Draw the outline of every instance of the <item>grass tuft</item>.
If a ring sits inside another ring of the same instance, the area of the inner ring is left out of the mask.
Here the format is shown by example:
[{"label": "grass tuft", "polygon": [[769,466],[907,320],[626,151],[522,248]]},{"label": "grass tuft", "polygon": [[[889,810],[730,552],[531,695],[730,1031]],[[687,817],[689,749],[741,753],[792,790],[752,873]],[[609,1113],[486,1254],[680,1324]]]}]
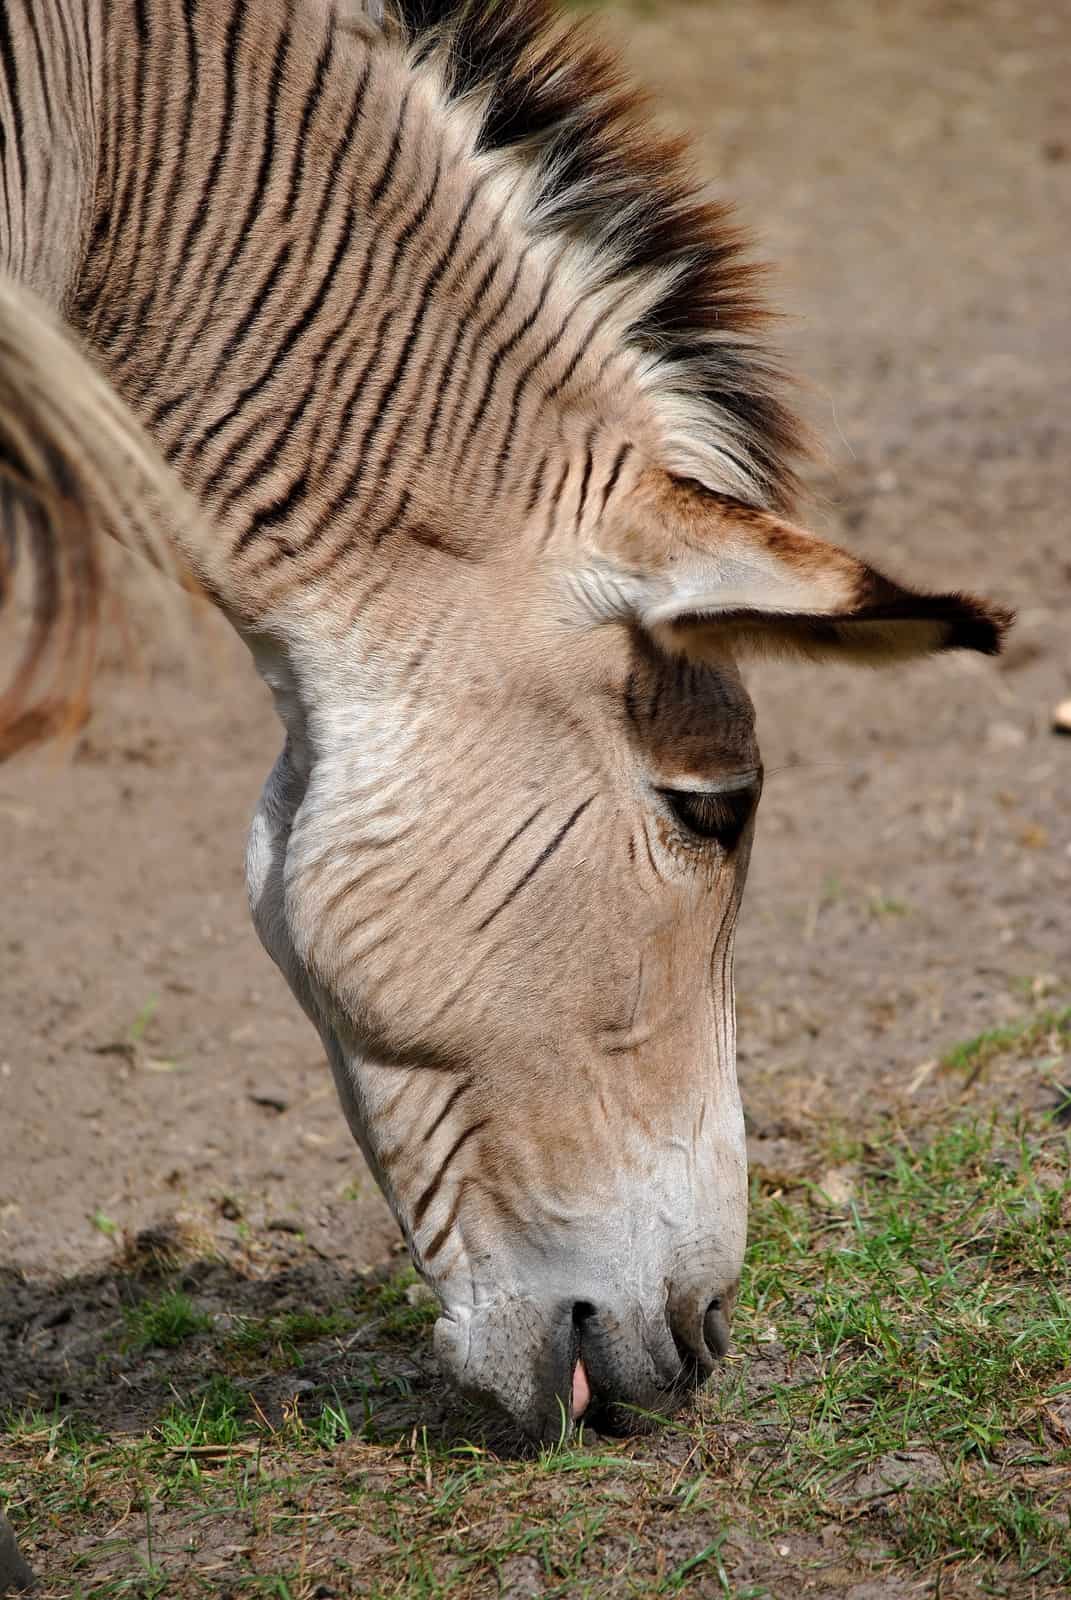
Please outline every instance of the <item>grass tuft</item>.
[{"label": "grass tuft", "polygon": [[340,1335],[352,1327],[352,1317],[342,1312],[321,1313],[310,1311],[297,1311],[263,1319],[242,1318],[238,1320],[225,1342],[229,1349],[241,1356],[270,1356],[276,1366],[301,1364],[301,1346]]},{"label": "grass tuft", "polygon": [[987,1030],[951,1049],[941,1060],[940,1066],[951,1070],[976,1073],[994,1059],[1012,1053],[1023,1055],[1036,1055],[1048,1050],[1057,1053],[1067,1049],[1071,1041],[1071,1007],[1058,1010],[1047,1010],[1021,1021]]},{"label": "grass tuft", "polygon": [[188,1294],[175,1290],[125,1309],[124,1316],[127,1331],[125,1343],[129,1350],[139,1351],[154,1347],[167,1349],[176,1347],[192,1337],[208,1330],[211,1325],[209,1317],[197,1309]]},{"label": "grass tuft", "polygon": [[901,1554],[927,1560],[942,1548],[952,1561],[973,1548],[1071,1578],[1071,1534],[1065,1518],[1027,1514],[1036,1503],[1005,1465],[1010,1455],[1035,1467],[1071,1459],[1046,1426],[1046,1396],[1071,1368],[1068,1264],[1071,1260],[1071,1192],[1067,1139],[1049,1122],[1030,1136],[1024,1124],[993,1119],[950,1127],[919,1148],[894,1149],[865,1176],[846,1217],[831,1216],[816,1189],[793,1196],[758,1189],[753,1199],[750,1259],[738,1316],[738,1337],[757,1356],[776,1354],[778,1371],[759,1393],[743,1398],[731,1383],[723,1391],[721,1412],[776,1431],[777,1454],[763,1474],[766,1505],[800,1518],[820,1507],[827,1516],[865,1497],[898,1500],[895,1543]]}]

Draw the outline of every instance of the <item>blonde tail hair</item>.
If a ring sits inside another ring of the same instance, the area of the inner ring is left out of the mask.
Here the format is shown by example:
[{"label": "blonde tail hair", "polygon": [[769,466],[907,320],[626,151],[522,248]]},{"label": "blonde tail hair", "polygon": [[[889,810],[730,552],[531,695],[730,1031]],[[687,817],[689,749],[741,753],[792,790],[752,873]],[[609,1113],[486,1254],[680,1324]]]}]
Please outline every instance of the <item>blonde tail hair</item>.
[{"label": "blonde tail hair", "polygon": [[110,586],[102,545],[108,535],[164,573],[195,588],[178,542],[200,519],[200,513],[127,405],[84,353],[77,338],[35,294],[12,279],[0,275],[0,619],[15,659],[0,683],[0,759],[79,726],[87,714],[104,606]]}]

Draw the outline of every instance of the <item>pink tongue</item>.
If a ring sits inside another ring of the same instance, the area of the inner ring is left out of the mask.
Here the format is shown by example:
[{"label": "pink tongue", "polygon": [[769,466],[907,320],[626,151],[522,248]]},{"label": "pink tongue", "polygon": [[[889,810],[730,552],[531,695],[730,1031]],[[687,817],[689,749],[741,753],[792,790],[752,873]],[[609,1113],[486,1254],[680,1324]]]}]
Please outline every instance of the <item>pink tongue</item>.
[{"label": "pink tongue", "polygon": [[572,1412],[574,1419],[580,1419],[587,1408],[591,1398],[591,1393],[588,1378],[582,1361],[578,1360],[573,1374],[572,1391]]}]

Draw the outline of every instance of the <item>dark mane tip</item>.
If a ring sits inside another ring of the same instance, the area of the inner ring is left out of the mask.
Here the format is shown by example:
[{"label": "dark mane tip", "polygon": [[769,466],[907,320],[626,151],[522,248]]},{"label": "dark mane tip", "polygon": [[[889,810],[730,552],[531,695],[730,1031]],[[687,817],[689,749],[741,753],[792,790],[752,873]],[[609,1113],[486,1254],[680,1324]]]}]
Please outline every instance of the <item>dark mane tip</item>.
[{"label": "dark mane tip", "polygon": [[705,201],[690,160],[688,140],[662,131],[650,117],[648,97],[629,80],[612,52],[594,39],[586,22],[563,18],[551,0],[392,0],[393,19],[418,60],[433,54],[443,61],[447,90],[457,98],[480,95],[482,106],[481,147],[515,152],[531,163],[536,176],[535,226],[544,231],[567,230],[588,236],[608,282],[646,272],[666,274],[667,287],[630,332],[638,347],[656,351],[671,384],[675,378],[747,441],[749,472],[766,504],[787,510],[799,490],[792,460],[807,454],[802,428],[781,397],[783,382],[770,352],[756,345],[757,336],[774,316],[758,295],[764,269],[749,257],[751,240],[725,203]]}]

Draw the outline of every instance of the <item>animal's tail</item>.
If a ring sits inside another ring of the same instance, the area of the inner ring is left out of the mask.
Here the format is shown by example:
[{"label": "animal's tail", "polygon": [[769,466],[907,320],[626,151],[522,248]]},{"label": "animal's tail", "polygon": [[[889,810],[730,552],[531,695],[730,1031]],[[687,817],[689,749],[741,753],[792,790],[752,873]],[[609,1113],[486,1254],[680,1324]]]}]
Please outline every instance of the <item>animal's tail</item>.
[{"label": "animal's tail", "polygon": [[0,274],[0,619],[4,649],[0,674],[0,759],[79,724],[86,712],[108,582],[102,540],[110,535],[167,574],[186,580],[176,535],[200,521],[198,511],[128,407],[85,355],[77,339],[31,291]]}]

